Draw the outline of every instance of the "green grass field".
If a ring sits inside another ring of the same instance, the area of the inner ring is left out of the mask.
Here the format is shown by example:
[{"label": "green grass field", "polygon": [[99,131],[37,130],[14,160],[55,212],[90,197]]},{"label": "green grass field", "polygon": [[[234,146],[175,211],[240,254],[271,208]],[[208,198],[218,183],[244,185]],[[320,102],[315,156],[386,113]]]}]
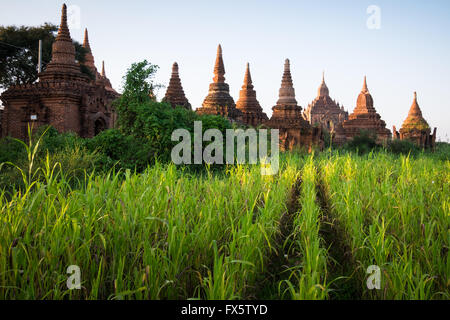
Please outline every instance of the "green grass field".
[{"label": "green grass field", "polygon": [[[395,156],[380,152],[364,156],[327,154],[305,156],[293,153],[282,155],[279,174],[272,176],[261,176],[259,166],[237,166],[220,173],[195,174],[172,165],[155,164],[140,175],[128,172],[96,175],[87,173],[81,188],[72,189],[70,181],[49,166],[42,168],[42,179],[36,181],[25,172],[26,190],[0,194],[0,299],[353,299],[450,299],[449,225],[450,211],[450,161],[424,154],[413,158]],[[81,271],[81,290],[69,290],[66,284],[69,265],[78,265]],[[368,290],[366,269],[372,265],[380,267],[381,289]]]}]

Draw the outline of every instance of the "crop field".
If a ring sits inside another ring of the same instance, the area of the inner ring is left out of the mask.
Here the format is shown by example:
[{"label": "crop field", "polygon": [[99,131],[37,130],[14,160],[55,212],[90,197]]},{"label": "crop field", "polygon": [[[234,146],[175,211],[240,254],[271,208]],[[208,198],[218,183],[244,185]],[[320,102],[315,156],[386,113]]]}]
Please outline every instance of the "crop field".
[{"label": "crop field", "polygon": [[[413,158],[379,152],[364,156],[323,153],[319,155],[282,154],[279,173],[273,176],[262,176],[260,166],[231,166],[224,172],[207,171],[203,174],[195,174],[176,166],[157,164],[138,175],[129,171],[99,175],[86,173],[82,187],[74,188],[64,176],[49,165],[41,167],[42,177],[38,182],[25,173],[26,187],[23,191],[0,193],[0,299],[450,299],[450,262],[448,253],[450,245],[450,162],[423,155]],[[81,290],[69,290],[67,286],[67,267],[77,265],[81,272]],[[379,288],[369,288],[370,266],[379,270]]]}]

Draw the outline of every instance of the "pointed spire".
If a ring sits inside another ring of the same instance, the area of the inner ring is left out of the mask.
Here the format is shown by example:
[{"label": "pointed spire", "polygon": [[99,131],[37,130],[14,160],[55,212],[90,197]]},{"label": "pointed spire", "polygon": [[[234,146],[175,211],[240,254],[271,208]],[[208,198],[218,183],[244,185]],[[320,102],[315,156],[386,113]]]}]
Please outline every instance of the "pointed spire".
[{"label": "pointed spire", "polygon": [[89,68],[94,75],[96,75],[97,79],[99,75],[97,69],[95,65],[95,60],[93,55],[92,52],[89,41],[88,30],[89,29],[85,28],[84,36],[83,47],[87,51],[85,55],[85,60],[83,64]]},{"label": "pointed spire", "polygon": [[295,90],[293,86],[293,83],[290,70],[290,63],[289,59],[286,59],[285,61],[281,87],[279,91],[279,99],[277,103],[277,105],[293,105],[297,106],[297,102],[295,98]]},{"label": "pointed spire", "polygon": [[83,82],[88,81],[88,77],[82,74],[78,65],[75,61],[75,47],[70,36],[70,34],[67,23],[67,8],[64,3],[62,10],[61,23],[55,40],[52,45],[52,57],[51,61],[47,66],[45,71],[39,76],[40,80],[45,81],[60,79],[63,74],[71,74],[72,79],[76,78],[77,81],[81,81]]},{"label": "pointed spire", "polygon": [[249,68],[249,63],[247,63],[246,70],[244,78],[244,84],[242,88],[249,88],[251,85],[253,89],[251,76]]},{"label": "pointed spire", "polygon": [[85,28],[84,39],[83,43],[83,47],[86,49],[90,52],[91,52],[90,44],[89,43],[88,30],[89,29]]},{"label": "pointed spire", "polygon": [[222,49],[220,43],[218,46],[216,59],[214,71],[214,75],[213,81],[216,83],[224,83],[225,81],[225,76],[224,78],[225,72],[225,70],[222,55]]},{"label": "pointed spire", "polygon": [[322,76],[322,82],[318,90],[318,97],[324,97],[329,96],[329,90],[327,86],[326,87],[325,79],[325,75],[324,77],[325,71],[323,71]]},{"label": "pointed spire", "polygon": [[364,81],[363,85],[362,92],[367,93],[369,92],[367,85],[366,76],[364,76]]},{"label": "pointed spire", "polygon": [[58,34],[57,35],[56,40],[69,40],[71,41],[70,31],[69,30],[67,22],[67,8],[66,4],[63,4],[62,9],[61,22],[58,30]]},{"label": "pointed spire", "polygon": [[180,74],[179,73],[179,71],[177,62],[174,62],[172,68],[172,76]]},{"label": "pointed spire", "polygon": [[409,114],[410,116],[417,117],[422,117],[422,113],[418,103],[417,100],[417,94],[418,93],[414,92],[413,102],[410,109]]}]

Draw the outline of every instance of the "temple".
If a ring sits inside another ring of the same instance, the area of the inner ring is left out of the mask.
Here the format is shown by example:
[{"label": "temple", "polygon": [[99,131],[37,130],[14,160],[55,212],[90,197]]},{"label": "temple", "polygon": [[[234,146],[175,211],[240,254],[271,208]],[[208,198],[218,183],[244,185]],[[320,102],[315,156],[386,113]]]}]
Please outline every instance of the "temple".
[{"label": "temple", "polygon": [[80,71],[81,66],[75,59],[75,48],[71,38],[67,23],[67,8],[65,3],[62,8],[62,15],[58,33],[52,47],[52,58],[46,69],[38,75],[37,83],[12,86],[2,94],[1,99],[4,105],[4,111],[2,117],[2,137],[9,136],[25,140],[28,134],[27,129],[29,125],[35,128],[44,125],[51,125],[61,132],[73,132],[83,137],[93,137],[101,131],[114,126],[116,119],[115,113],[112,107],[112,103],[119,95],[112,87],[103,70],[102,74],[97,73],[89,42],[87,30],[85,32],[85,37],[83,45],[87,51],[85,65],[93,76],[92,79]]},{"label": "temple", "polygon": [[209,92],[202,105],[203,106],[195,111],[199,114],[221,115],[233,122],[235,121],[240,122],[242,121],[242,112],[236,108],[233,98],[229,95],[229,85],[225,83],[225,70],[222,55],[222,49],[219,44],[217,51],[217,54],[214,71],[213,83],[210,84],[209,88]]},{"label": "temple", "polygon": [[248,62],[244,78],[244,83],[240,92],[239,99],[236,104],[236,108],[242,112],[242,121],[245,125],[256,127],[260,125],[264,122],[268,120],[267,116],[263,111],[256,97],[256,93],[253,86]]},{"label": "temple", "polygon": [[165,96],[161,101],[170,103],[173,108],[180,106],[189,110],[192,109],[190,104],[188,100],[185,95],[181,82],[178,69],[178,64],[175,62],[173,65],[171,78]]},{"label": "temple", "polygon": [[335,139],[334,141],[338,144],[344,143],[346,141],[351,139],[365,131],[375,135],[377,143],[384,144],[391,138],[391,134],[390,130],[386,128],[386,123],[382,120],[380,115],[376,111],[374,107],[373,99],[368,89],[367,85],[366,76],[364,79],[363,87],[357,99],[357,105],[353,112],[349,117],[349,119],[338,125],[334,131]]},{"label": "temple", "polygon": [[318,90],[318,94],[316,98],[309,104],[307,108],[303,113],[303,117],[312,125],[319,125],[329,131],[334,131],[335,126],[336,127],[344,121],[348,119],[348,112],[345,111],[343,106],[341,106],[332,99],[329,95],[329,90],[325,82],[325,78],[323,73],[322,82]]},{"label": "temple", "polygon": [[435,145],[436,138],[437,128],[434,128],[433,134],[431,134],[431,129],[428,123],[423,117],[421,110],[417,101],[417,94],[418,93],[414,92],[414,97],[413,102],[410,109],[407,117],[403,123],[401,128],[398,133],[394,125],[393,130],[393,139],[408,140],[423,148],[430,148],[434,149]]},{"label": "temple", "polygon": [[290,61],[286,58],[282,80],[281,87],[279,91],[279,98],[276,105],[272,108],[273,112],[271,119],[264,124],[271,128],[280,130],[280,150],[291,150],[297,147],[305,146],[309,148],[314,144],[321,144],[321,129],[317,127],[313,128],[302,116],[302,108],[298,104],[295,95],[290,69]]}]

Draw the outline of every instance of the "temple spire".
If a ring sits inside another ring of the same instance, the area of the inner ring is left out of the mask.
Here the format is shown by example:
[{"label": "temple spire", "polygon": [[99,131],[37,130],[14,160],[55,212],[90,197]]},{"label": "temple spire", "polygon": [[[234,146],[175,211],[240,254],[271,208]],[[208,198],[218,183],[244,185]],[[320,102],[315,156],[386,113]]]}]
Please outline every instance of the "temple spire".
[{"label": "temple spire", "polygon": [[295,98],[295,90],[293,86],[293,83],[290,70],[290,63],[289,58],[285,60],[284,68],[284,72],[282,78],[282,82],[281,87],[279,91],[279,99],[277,103],[277,105],[292,105],[297,106],[297,102]]},{"label": "temple spire", "polygon": [[225,76],[224,78],[225,72],[225,70],[222,55],[222,49],[220,43],[218,46],[216,59],[214,71],[214,76],[213,81],[216,83],[224,83],[225,81]]},{"label": "temple spire", "polygon": [[243,89],[245,85],[245,87],[248,88],[251,86],[252,86],[252,81],[249,67],[249,63],[247,63],[246,68],[246,70],[244,78],[244,82]]},{"label": "temple spire", "polygon": [[420,118],[422,117],[422,113],[418,103],[417,100],[417,94],[415,91],[414,94],[413,102],[410,109],[409,114],[410,117]]},{"label": "temple spire", "polygon": [[70,31],[69,30],[67,22],[67,8],[66,4],[63,4],[62,9],[61,22],[58,30],[58,34],[57,35],[56,40],[69,40],[71,41]]},{"label": "temple spire", "polygon": [[56,38],[52,45],[52,58],[46,69],[39,77],[41,81],[52,81],[56,79],[61,79],[62,75],[66,75],[70,74],[72,78],[83,82],[88,81],[88,77],[82,74],[78,65],[75,60],[75,47],[70,36],[70,34],[67,23],[67,8],[65,4],[62,7],[61,24],[60,24]]},{"label": "temple spire", "polygon": [[90,52],[91,52],[90,44],[89,43],[88,30],[89,29],[85,28],[84,39],[83,43],[83,47],[86,49]]},{"label": "temple spire", "polygon": [[362,92],[366,92],[368,93],[369,91],[367,85],[366,76],[364,76],[364,81],[363,85]]},{"label": "temple spire", "polygon": [[327,86],[326,85],[324,76],[325,72],[326,71],[323,71],[322,76],[322,82],[318,90],[318,97],[322,97],[329,96],[329,90]]}]

